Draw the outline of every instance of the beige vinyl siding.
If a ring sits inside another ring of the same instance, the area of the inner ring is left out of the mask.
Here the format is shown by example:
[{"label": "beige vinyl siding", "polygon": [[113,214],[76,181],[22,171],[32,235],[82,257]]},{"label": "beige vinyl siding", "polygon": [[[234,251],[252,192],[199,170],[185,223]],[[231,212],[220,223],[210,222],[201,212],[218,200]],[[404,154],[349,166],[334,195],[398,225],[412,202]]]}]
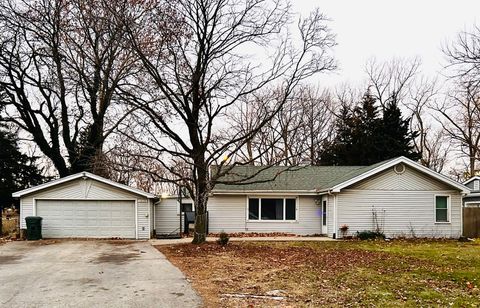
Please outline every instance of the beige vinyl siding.
[{"label": "beige vinyl siding", "polygon": [[77,179],[38,191],[25,196],[21,197],[20,201],[21,207],[21,215],[20,228],[26,229],[25,217],[35,215],[34,206],[34,200],[45,199],[68,200],[133,200],[137,202],[137,207],[138,235],[139,239],[146,239],[150,238],[149,215],[150,214],[148,209],[149,203],[148,199],[144,197],[104,183],[91,179]]},{"label": "beige vinyl siding", "polygon": [[137,229],[138,239],[149,239],[150,237],[150,221],[149,214],[150,216],[149,205],[149,200],[145,199],[141,199],[137,201]]},{"label": "beige vinyl siding", "polygon": [[[209,198],[208,208],[209,214],[209,231],[213,233],[224,231],[228,233],[241,232],[281,232],[299,234],[321,234],[321,224],[320,207],[315,204],[315,197],[311,196],[302,196],[298,197],[297,212],[297,221],[293,222],[252,222],[254,221],[247,222],[247,195],[227,196],[216,195],[216,196]],[[276,197],[284,197],[281,194]],[[258,198],[263,196],[254,196]]]},{"label": "beige vinyl siding", "polygon": [[[173,234],[179,232],[179,224],[178,203],[176,199],[171,198],[167,199],[163,199],[155,204],[155,226],[156,234]],[[183,216],[182,218],[182,228],[183,226]]]},{"label": "beige vinyl siding", "polygon": [[369,178],[348,187],[349,189],[372,190],[378,190],[423,191],[449,190],[453,189],[444,183],[437,180],[410,167],[406,166],[405,172],[401,174],[398,174],[391,168]]},{"label": "beige vinyl siding", "polygon": [[[349,234],[354,235],[357,231],[372,230],[376,228],[373,217],[373,211],[377,214],[377,221],[387,236],[452,237],[461,236],[461,194],[445,184],[407,166],[405,172],[401,174],[396,174],[392,168],[341,191],[338,195],[337,206],[338,216],[337,225],[347,224],[349,228]],[[447,224],[435,224],[435,194],[450,194],[451,214],[451,221]]]},{"label": "beige vinyl siding", "polygon": [[[455,191],[373,191],[345,190],[338,197],[338,225],[347,224],[349,227],[349,234],[354,235],[357,231],[370,230],[374,230],[375,226],[373,218],[373,210],[377,212],[378,221],[385,234],[390,237],[400,236],[439,237],[457,237],[461,235],[461,195]],[[451,207],[451,221],[447,224],[444,223],[440,224],[435,223],[435,211],[434,196],[437,194],[449,194]]]}]

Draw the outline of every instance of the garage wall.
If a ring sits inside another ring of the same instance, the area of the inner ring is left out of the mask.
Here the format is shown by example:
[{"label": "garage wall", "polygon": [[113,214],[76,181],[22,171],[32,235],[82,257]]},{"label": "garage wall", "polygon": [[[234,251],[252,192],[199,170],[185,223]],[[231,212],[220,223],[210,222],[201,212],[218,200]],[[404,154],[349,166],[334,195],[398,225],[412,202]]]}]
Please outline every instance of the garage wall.
[{"label": "garage wall", "polygon": [[20,225],[22,229],[26,229],[25,217],[34,215],[34,199],[81,200],[137,200],[137,206],[138,235],[139,239],[150,239],[150,202],[147,198],[101,182],[91,179],[77,179],[45,189],[25,196],[20,199],[21,216]]}]

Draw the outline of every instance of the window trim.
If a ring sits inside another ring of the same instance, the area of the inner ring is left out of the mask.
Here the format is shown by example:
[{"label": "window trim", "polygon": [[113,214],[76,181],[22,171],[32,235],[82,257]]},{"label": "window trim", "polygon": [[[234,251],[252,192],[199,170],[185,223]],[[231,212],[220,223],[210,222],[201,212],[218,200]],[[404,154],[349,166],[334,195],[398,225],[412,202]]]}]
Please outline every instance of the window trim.
[{"label": "window trim", "polygon": [[479,191],[480,189],[480,180],[475,179],[473,182],[473,190],[475,191]]},{"label": "window trim", "polygon": [[[434,194],[433,202],[434,214],[434,224],[451,224],[451,195],[449,194]],[[437,209],[436,204],[436,198],[439,197],[447,197],[447,217],[448,221],[437,221],[436,212]]]},{"label": "window trim", "polygon": [[[246,197],[246,222],[251,223],[294,223],[298,222],[299,212],[299,200],[298,196],[269,196],[271,195],[259,196],[253,195]],[[265,220],[261,219],[261,199],[283,199],[283,220]],[[259,199],[259,219],[249,219],[249,199]],[[286,199],[295,199],[295,220],[286,220]]]}]

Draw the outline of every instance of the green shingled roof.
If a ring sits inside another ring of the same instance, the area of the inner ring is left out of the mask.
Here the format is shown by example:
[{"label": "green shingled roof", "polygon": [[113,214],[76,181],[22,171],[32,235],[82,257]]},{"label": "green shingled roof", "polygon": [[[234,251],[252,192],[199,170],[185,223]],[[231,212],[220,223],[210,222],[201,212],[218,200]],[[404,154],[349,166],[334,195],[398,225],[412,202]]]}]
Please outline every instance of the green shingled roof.
[{"label": "green shingled roof", "polygon": [[[268,168],[257,175],[252,179],[245,181],[249,184],[240,184],[236,183],[230,184],[217,184],[213,191],[272,191],[318,191],[330,189],[334,186],[360,175],[389,161],[390,160],[367,166],[306,166],[290,167],[276,166]],[[253,175],[266,168],[263,166],[236,166],[230,173],[220,180],[227,182],[233,182]]]}]

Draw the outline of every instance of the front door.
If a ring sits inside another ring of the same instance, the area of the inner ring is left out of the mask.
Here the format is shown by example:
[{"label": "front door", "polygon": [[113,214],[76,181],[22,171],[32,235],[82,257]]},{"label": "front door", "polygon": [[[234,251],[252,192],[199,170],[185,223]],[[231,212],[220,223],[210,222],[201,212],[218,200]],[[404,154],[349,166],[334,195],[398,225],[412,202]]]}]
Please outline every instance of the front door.
[{"label": "front door", "polygon": [[321,225],[322,234],[327,234],[327,198],[329,198],[325,195],[323,195],[321,201],[321,221],[322,227]]}]

